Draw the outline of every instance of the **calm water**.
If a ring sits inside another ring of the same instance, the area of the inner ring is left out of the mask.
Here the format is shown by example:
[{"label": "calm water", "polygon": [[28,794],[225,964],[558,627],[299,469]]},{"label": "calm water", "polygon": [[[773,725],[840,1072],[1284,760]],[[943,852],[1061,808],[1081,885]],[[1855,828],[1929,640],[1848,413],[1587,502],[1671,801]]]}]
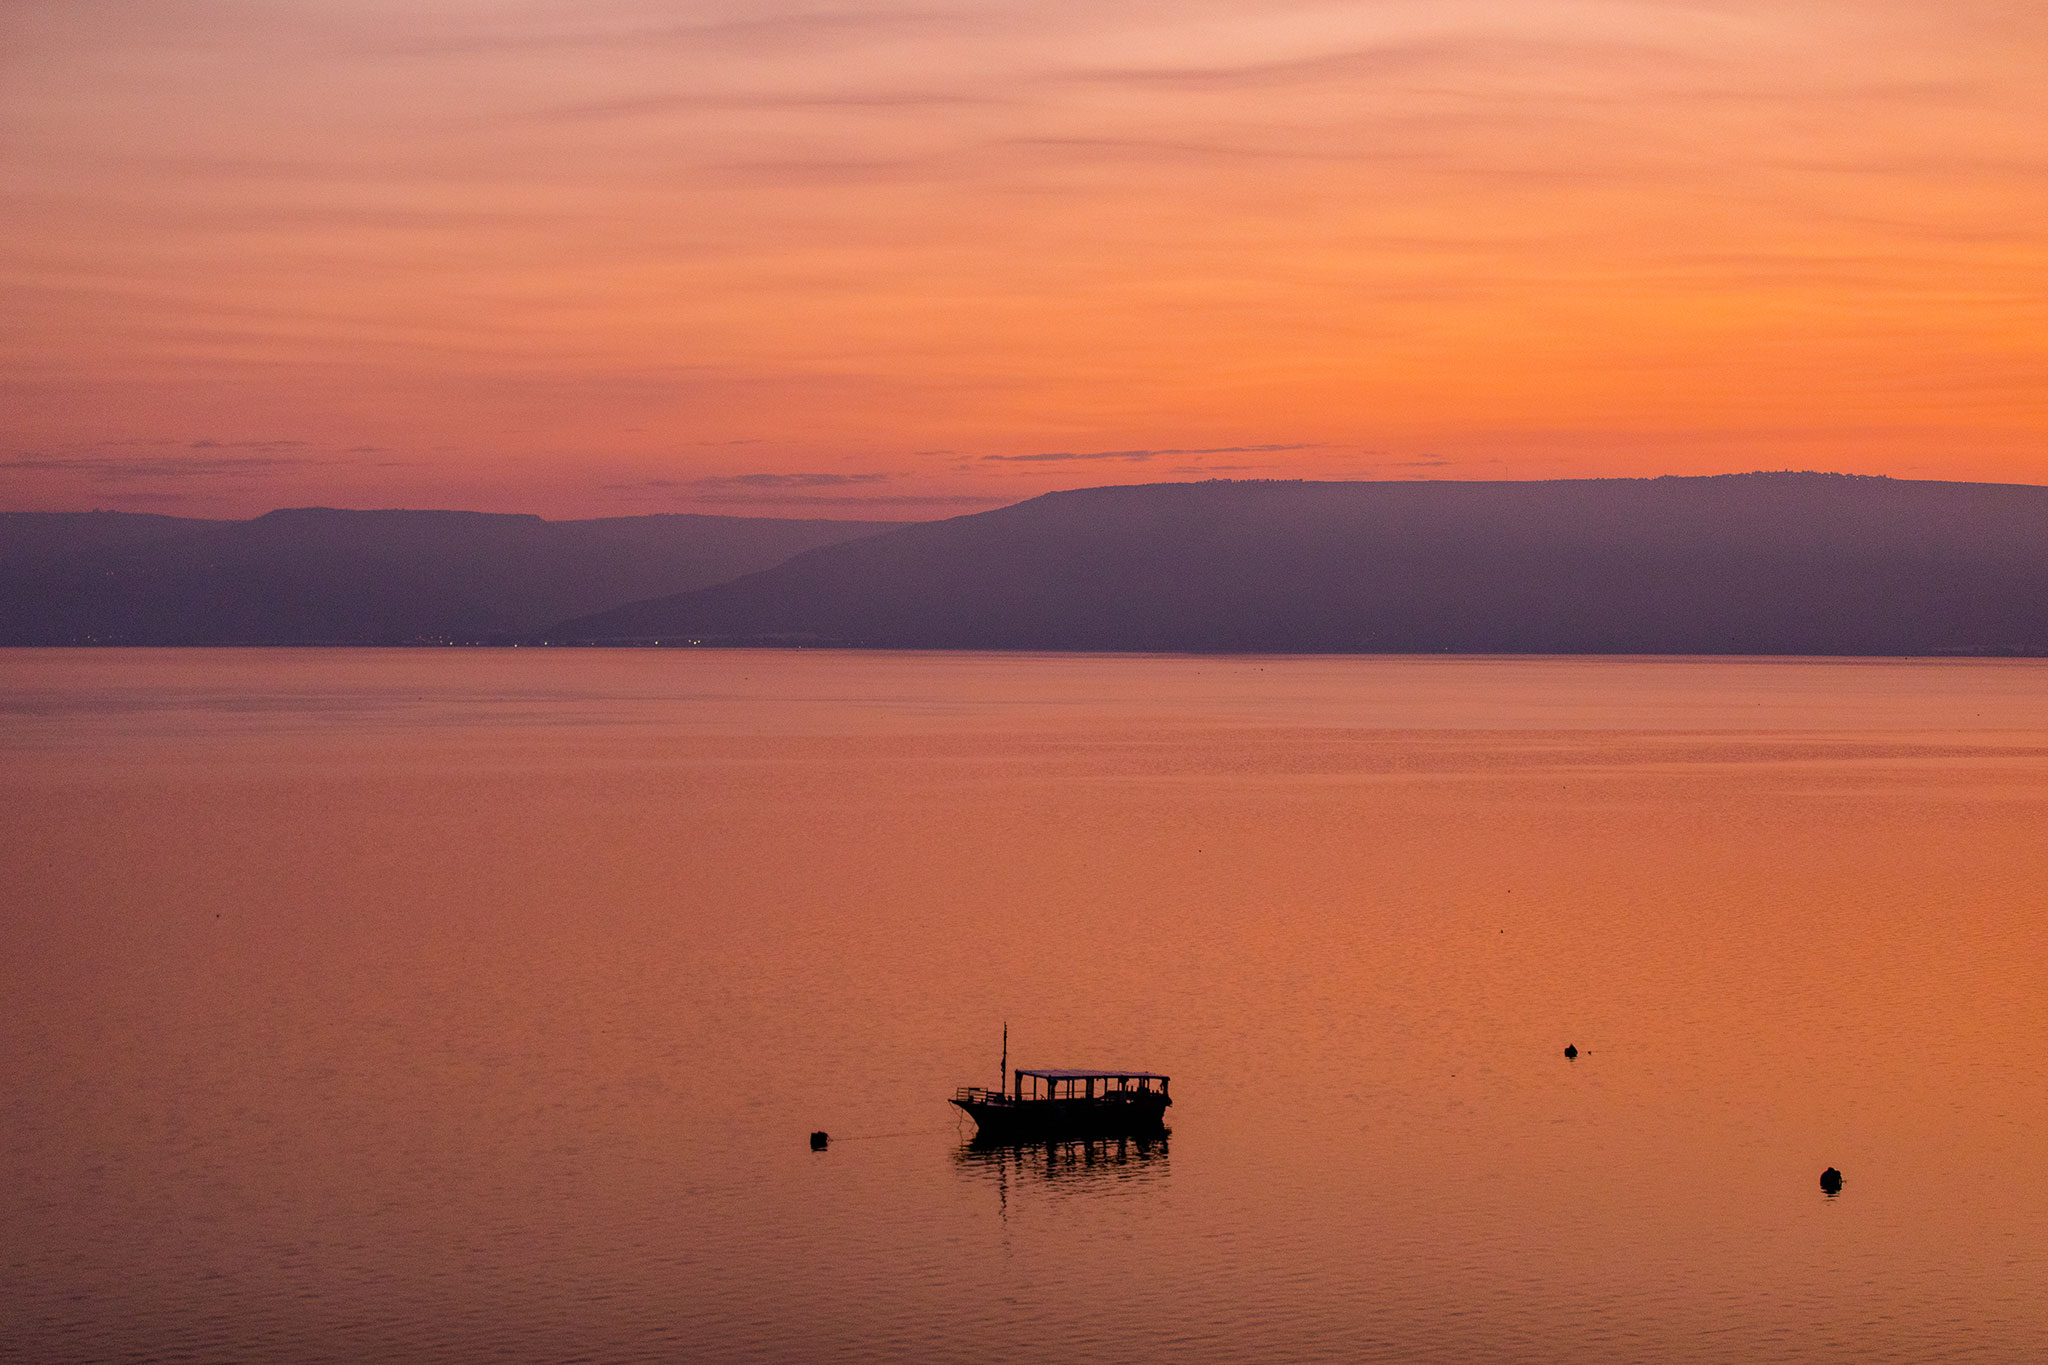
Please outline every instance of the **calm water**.
[{"label": "calm water", "polygon": [[[34,1360],[442,1361],[2043,1360],[2048,1333],[2048,665],[2016,663],[1121,658],[669,652],[10,652],[0,652],[0,1229],[0,1358]],[[995,1082],[1004,1019],[1015,1065],[1142,1066],[1174,1076],[1166,1142],[975,1153],[943,1100],[957,1084]]]}]

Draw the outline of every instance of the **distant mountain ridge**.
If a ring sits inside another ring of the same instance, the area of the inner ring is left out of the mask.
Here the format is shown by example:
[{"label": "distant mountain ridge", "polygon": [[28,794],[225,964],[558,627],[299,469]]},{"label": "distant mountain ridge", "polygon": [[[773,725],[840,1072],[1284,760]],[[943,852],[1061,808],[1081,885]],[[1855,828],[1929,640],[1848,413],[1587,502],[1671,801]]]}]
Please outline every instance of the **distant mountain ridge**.
[{"label": "distant mountain ridge", "polygon": [[708,585],[771,566],[805,550],[894,528],[901,523],[744,518],[679,514],[552,522],[531,515],[444,511],[353,511],[306,507],[275,511],[248,521],[205,521],[112,512],[0,514],[0,645],[127,644],[147,645],[462,642],[520,638],[561,617]]},{"label": "distant mountain ridge", "polygon": [[1141,651],[1786,654],[2048,654],[2048,488],[1803,473],[1761,473],[1718,477],[1517,482],[1213,482],[1089,488],[811,550],[775,567],[717,585],[564,621],[543,633],[560,642],[792,643],[865,647]]}]

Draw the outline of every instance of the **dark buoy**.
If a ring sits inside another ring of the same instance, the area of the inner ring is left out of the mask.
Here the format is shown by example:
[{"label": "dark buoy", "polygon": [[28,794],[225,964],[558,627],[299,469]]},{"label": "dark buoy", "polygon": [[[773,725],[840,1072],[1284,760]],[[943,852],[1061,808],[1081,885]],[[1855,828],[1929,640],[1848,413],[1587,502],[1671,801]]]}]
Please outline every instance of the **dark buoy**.
[{"label": "dark buoy", "polygon": [[1820,1188],[1827,1194],[1831,1196],[1839,1193],[1843,1187],[1843,1176],[1836,1168],[1829,1167],[1820,1176]]},{"label": "dark buoy", "polygon": [[825,1150],[829,1141],[829,1136],[826,1131],[813,1131],[810,1136],[810,1148],[815,1151]]},{"label": "dark buoy", "polygon": [[1575,1045],[1568,1044],[1564,1050],[1564,1054],[1567,1059],[1574,1059],[1579,1055],[1579,1051]]}]

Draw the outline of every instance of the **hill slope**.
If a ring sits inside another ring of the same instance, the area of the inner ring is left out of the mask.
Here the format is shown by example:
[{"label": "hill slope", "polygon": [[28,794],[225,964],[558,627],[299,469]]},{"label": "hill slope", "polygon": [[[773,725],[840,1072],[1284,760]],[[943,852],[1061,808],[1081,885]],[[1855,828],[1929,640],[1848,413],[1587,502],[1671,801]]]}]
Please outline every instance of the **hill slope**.
[{"label": "hill slope", "polygon": [[1197,483],[1085,489],[816,550],[737,581],[565,622],[546,632],[552,640],[694,639],[723,642],[801,641],[881,647],[1230,651],[1894,654],[2048,652],[2048,487],[1903,481],[1823,474],[1758,474],[1720,477],[1529,482]]},{"label": "hill slope", "polygon": [[0,644],[128,643],[160,644],[380,643],[525,634],[563,616],[714,583],[774,565],[803,550],[885,530],[897,524],[673,515],[553,522],[530,516],[441,511],[345,511],[315,508],[279,511],[245,522],[204,522],[113,513],[0,515]]},{"label": "hill slope", "polygon": [[100,511],[83,513],[0,513],[0,574],[38,566],[46,566],[93,551],[119,550],[231,524],[224,521],[184,518],[155,514]]}]

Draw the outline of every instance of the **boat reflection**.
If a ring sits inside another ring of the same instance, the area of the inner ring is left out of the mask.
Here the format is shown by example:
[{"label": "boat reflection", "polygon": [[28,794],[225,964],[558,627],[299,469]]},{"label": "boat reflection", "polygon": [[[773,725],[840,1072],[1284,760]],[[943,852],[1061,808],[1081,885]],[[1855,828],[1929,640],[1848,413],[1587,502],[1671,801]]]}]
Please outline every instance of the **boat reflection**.
[{"label": "boat reflection", "polygon": [[1013,1180],[1023,1183],[1042,1181],[1068,1188],[1081,1188],[1091,1184],[1138,1183],[1162,1178],[1168,1173],[1169,1134],[1163,1132],[1155,1135],[1019,1142],[1000,1142],[977,1138],[964,1143],[954,1151],[956,1164],[963,1174],[994,1181],[1005,1187]]}]

